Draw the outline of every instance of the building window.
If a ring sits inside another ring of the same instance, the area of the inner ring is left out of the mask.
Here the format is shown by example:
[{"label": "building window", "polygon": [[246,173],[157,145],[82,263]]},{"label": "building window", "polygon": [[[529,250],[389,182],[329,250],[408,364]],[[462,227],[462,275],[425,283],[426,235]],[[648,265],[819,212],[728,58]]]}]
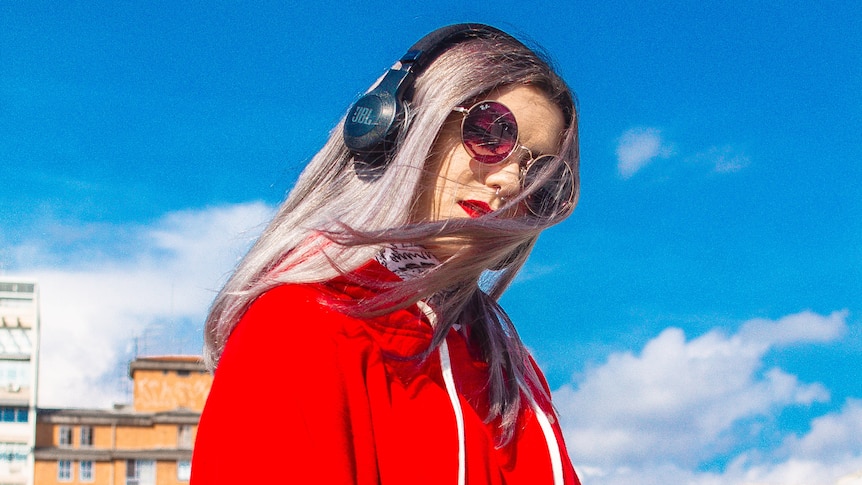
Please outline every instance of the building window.
[{"label": "building window", "polygon": [[5,465],[0,465],[0,470],[3,466],[7,466],[12,463],[23,463],[27,461],[28,455],[30,450],[28,445],[26,444],[10,442],[0,442],[0,464],[7,464]]},{"label": "building window", "polygon": [[126,485],[155,485],[156,481],[155,461],[151,460],[127,460],[126,475]]},{"label": "building window", "polygon": [[58,471],[57,480],[60,482],[70,482],[72,479],[72,462],[69,460],[58,460]]},{"label": "building window", "polygon": [[3,282],[0,285],[0,292],[25,293],[34,293],[35,289],[35,284],[31,283],[4,282]]},{"label": "building window", "polygon": [[183,449],[192,449],[192,425],[179,425],[177,429],[178,437],[178,448]]},{"label": "building window", "polygon": [[81,426],[80,431],[80,447],[92,447],[93,443],[93,426]]},{"label": "building window", "polygon": [[191,473],[191,464],[189,460],[179,460],[177,463],[177,481],[189,481]]},{"label": "building window", "polygon": [[0,407],[0,422],[13,422],[24,423],[28,422],[28,409],[19,407]]},{"label": "building window", "polygon": [[59,428],[58,445],[62,447],[68,447],[72,445],[72,428],[68,426],[60,426]]},{"label": "building window", "polygon": [[94,482],[93,461],[86,460],[79,463],[79,480],[82,482]]},{"label": "building window", "polygon": [[[4,388],[9,392],[19,392],[22,388],[30,385],[30,375],[29,362],[11,361],[2,361],[0,364],[0,388]],[[0,344],[5,350],[5,345]]]}]

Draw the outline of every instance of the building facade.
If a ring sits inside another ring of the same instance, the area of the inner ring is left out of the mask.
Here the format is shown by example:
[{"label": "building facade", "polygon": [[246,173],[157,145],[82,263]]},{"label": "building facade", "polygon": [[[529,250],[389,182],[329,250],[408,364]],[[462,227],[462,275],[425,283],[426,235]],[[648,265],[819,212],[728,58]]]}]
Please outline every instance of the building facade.
[{"label": "building facade", "polygon": [[198,421],[212,382],[212,377],[206,370],[199,357],[183,356],[138,358],[130,364],[130,372],[133,382],[133,404],[129,406],[116,406],[112,409],[38,409],[34,475],[36,484],[163,485],[180,485],[188,483],[191,470],[190,460]]},{"label": "building facade", "polygon": [[34,449],[36,429],[36,409],[38,382],[39,310],[38,288],[35,281],[0,277],[0,485],[33,485]]}]

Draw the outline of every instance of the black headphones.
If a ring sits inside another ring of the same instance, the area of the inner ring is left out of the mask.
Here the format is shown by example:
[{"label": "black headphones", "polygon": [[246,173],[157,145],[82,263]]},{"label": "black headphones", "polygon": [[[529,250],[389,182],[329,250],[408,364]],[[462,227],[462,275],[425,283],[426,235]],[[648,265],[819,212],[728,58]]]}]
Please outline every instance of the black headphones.
[{"label": "black headphones", "polygon": [[401,57],[399,69],[390,69],[377,86],[354,103],[348,113],[344,124],[343,137],[345,144],[357,161],[361,161],[366,170],[371,169],[377,171],[385,166],[387,162],[386,152],[392,148],[405,120],[405,104],[410,100],[414,78],[419,74],[439,55],[453,45],[469,39],[480,38],[504,38],[510,41],[519,42],[512,37],[499,29],[482,24],[469,23],[450,25],[431,32],[416,43]]}]

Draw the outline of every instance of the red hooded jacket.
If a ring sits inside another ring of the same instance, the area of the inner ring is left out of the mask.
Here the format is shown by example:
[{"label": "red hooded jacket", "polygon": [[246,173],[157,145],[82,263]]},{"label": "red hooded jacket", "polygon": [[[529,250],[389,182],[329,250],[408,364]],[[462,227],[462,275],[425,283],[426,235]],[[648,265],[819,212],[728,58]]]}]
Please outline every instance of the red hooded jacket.
[{"label": "red hooded jacket", "polygon": [[[417,305],[376,318],[360,319],[346,315],[322,303],[329,299],[364,298],[375,293],[343,277],[323,284],[286,285],[271,289],[254,302],[231,334],[215,374],[214,382],[199,424],[192,464],[191,485],[295,483],[376,485],[381,484],[555,484],[580,484],[567,454],[559,426],[549,402],[543,402],[522,411],[513,440],[503,448],[495,447],[495,424],[483,422],[488,413],[487,366],[468,345],[461,332],[452,330],[438,352],[423,361],[408,358],[426,349],[432,337],[431,324]],[[397,281],[398,277],[374,261],[359,270],[364,276]]]}]

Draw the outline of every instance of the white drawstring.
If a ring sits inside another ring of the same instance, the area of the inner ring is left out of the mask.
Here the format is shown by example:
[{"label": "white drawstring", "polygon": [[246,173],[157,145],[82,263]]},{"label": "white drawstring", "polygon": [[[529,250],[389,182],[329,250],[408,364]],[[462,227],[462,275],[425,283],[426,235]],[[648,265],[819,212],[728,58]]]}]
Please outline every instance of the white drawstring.
[{"label": "white drawstring", "polygon": [[[466,445],[464,416],[455,385],[448,345],[445,338],[438,348],[442,375],[451,404],[455,415],[459,446],[458,453],[458,485],[466,485]],[[554,485],[564,485],[564,479],[561,453],[551,424],[547,416],[537,403],[533,402],[532,406],[546,441],[551,461]],[[417,306],[427,316],[432,327],[436,326],[437,321],[436,314],[431,307],[422,301],[418,301]]]},{"label": "white drawstring", "polygon": [[[455,385],[448,345],[445,338],[439,346],[438,350],[441,368],[441,372],[452,407],[456,418],[456,423],[458,439],[458,485],[465,485],[466,481],[466,457],[465,428],[463,412]],[[437,323],[437,317],[432,308],[423,301],[417,301],[417,305],[422,312],[426,315],[433,329]]]},{"label": "white drawstring", "polygon": [[463,412],[455,386],[448,347],[446,340],[443,340],[439,347],[440,360],[443,379],[456,417],[457,430],[459,443],[458,460],[459,465],[458,470],[458,485],[465,485],[466,460],[465,451],[465,436]]},{"label": "white drawstring", "polygon": [[558,443],[551,424],[545,412],[539,407],[537,403],[533,402],[533,409],[540,426],[542,430],[547,444],[551,462],[554,482],[555,485],[563,485],[564,481],[562,461],[561,455]]}]

